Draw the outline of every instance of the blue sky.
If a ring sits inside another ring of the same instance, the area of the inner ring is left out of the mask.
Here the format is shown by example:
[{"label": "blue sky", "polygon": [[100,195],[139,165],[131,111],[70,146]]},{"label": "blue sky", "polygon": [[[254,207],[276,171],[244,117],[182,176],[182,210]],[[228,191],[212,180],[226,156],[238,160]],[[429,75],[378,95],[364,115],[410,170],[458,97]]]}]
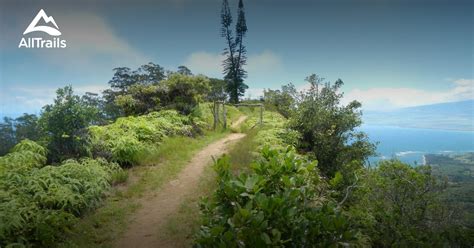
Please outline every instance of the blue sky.
[{"label": "blue sky", "polygon": [[[247,68],[249,75],[246,82],[250,87],[248,94],[253,97],[259,96],[264,88],[276,88],[291,81],[301,89],[305,88],[304,77],[315,72],[331,81],[341,78],[345,83],[344,89],[346,101],[357,99],[363,102],[365,109],[386,109],[468,99],[473,99],[474,78],[473,73],[474,5],[472,1],[456,0],[325,0],[321,1],[286,0],[244,0],[249,31],[246,41],[249,58]],[[51,102],[56,88],[72,83],[78,94],[88,91],[98,92],[106,88],[115,67],[126,66],[134,69],[142,64],[152,61],[172,70],[183,63],[194,72],[222,78],[220,63],[224,41],[219,35],[220,0],[100,1],[50,1],[0,0],[0,115],[16,115],[23,112],[38,113],[43,105]],[[49,16],[53,16],[69,46],[65,49],[33,49],[17,48],[23,32],[40,9],[44,9]],[[237,0],[230,0],[234,14]]]}]

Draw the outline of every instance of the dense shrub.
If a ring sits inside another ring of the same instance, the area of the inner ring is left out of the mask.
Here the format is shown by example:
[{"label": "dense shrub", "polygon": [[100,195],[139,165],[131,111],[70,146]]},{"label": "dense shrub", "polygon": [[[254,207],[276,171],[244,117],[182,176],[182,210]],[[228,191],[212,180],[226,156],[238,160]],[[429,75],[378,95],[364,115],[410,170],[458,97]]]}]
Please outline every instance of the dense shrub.
[{"label": "dense shrub", "polygon": [[[118,118],[114,123],[103,126],[94,126],[88,127],[91,134],[92,153],[96,157],[102,157],[119,163],[125,166],[137,164],[144,153],[149,152],[167,137],[176,136],[194,136],[203,132],[201,131],[212,128],[213,117],[208,103],[204,103],[195,108],[190,115],[183,115],[174,110],[164,110],[157,112],[153,112],[146,115],[138,116],[131,116]],[[229,120],[234,119],[241,113],[234,107],[228,105],[227,110]]]},{"label": "dense shrub", "polygon": [[260,151],[263,147],[268,146],[272,147],[274,149],[285,149],[287,145],[294,146],[298,140],[299,136],[298,132],[287,128],[287,119],[277,112],[273,111],[264,111],[263,116],[263,126],[259,126],[260,118],[259,113],[254,113],[258,110],[256,110],[250,113],[248,119],[240,126],[243,131],[253,128],[260,128],[255,136],[254,141],[257,146],[256,152]]},{"label": "dense shrub", "polygon": [[202,75],[195,76],[189,75],[185,75],[177,73],[173,73],[165,80],[160,83],[165,90],[163,96],[161,100],[163,105],[169,108],[175,109],[181,113],[186,114],[190,114],[195,107],[197,107],[200,102],[203,102],[204,97],[209,93],[210,89],[209,82],[210,82],[208,78]]},{"label": "dense shrub", "polygon": [[19,170],[28,170],[34,167],[42,167],[46,162],[47,150],[43,147],[32,141],[28,140],[23,140],[12,148],[11,152],[0,158],[0,168],[6,169]]},{"label": "dense shrub", "polygon": [[296,111],[296,107],[297,97],[298,93],[294,85],[290,83],[290,84],[282,86],[281,90],[272,90],[270,89],[264,90],[264,98],[265,108],[271,110],[276,110],[285,117],[288,118]]},{"label": "dense shrub", "polygon": [[64,161],[61,166],[45,166],[46,157],[46,150],[32,141],[24,140],[12,149],[12,152],[0,158],[0,246],[14,245],[23,246],[49,246],[59,239],[64,232],[69,230],[79,216],[87,210],[96,207],[112,182],[113,175],[121,170],[118,165],[101,159],[96,160],[90,159]]},{"label": "dense shrub", "polygon": [[176,111],[170,110],[155,112],[145,115],[136,117],[132,116],[119,118],[112,124],[104,126],[91,126],[89,129],[91,133],[91,139],[94,155],[104,157],[120,163],[123,165],[131,165],[139,162],[140,155],[147,151],[147,144],[156,144],[162,141],[166,137],[178,135],[187,136],[192,136],[200,126],[193,125],[194,123],[191,117],[178,114]]},{"label": "dense shrub", "polygon": [[14,119],[7,117],[3,117],[3,118],[0,122],[0,156],[5,154],[15,145],[16,141],[14,125]]},{"label": "dense shrub", "polygon": [[0,156],[7,154],[12,147],[17,143],[24,139],[29,139],[35,141],[41,139],[42,133],[38,125],[38,119],[37,115],[24,113],[24,114],[14,119],[13,118],[5,117],[0,122]]},{"label": "dense shrub", "polygon": [[345,246],[359,242],[357,230],[351,227],[346,219],[335,207],[331,200],[325,197],[325,184],[318,175],[316,164],[298,156],[291,150],[281,151],[264,148],[262,152],[262,158],[255,163],[251,165],[251,171],[235,176],[230,172],[230,165],[227,157],[219,159],[215,165],[218,187],[213,198],[203,202],[202,209],[204,216],[204,222],[196,236],[197,247],[257,247],[274,246],[307,247]]},{"label": "dense shrub", "polygon": [[364,232],[370,236],[374,246],[379,247],[467,247],[469,243],[474,241],[472,237],[468,239],[468,230],[455,221],[457,213],[455,208],[450,208],[441,198],[441,193],[446,186],[444,182],[433,176],[429,166],[412,167],[397,160],[381,161],[376,168],[363,171],[358,189],[355,193],[355,197],[359,199],[350,210],[358,216],[361,224],[365,226]]},{"label": "dense shrub", "polygon": [[84,103],[78,95],[75,95],[71,86],[67,86],[63,88],[59,88],[56,92],[56,98],[53,104],[47,105],[43,107],[43,112],[38,122],[46,137],[45,137],[49,152],[49,160],[53,162],[59,162],[65,159],[72,158],[78,158],[90,155],[89,140],[87,129],[88,125],[96,119],[97,113],[97,108]]},{"label": "dense shrub", "polygon": [[128,68],[117,68],[115,78],[111,82],[113,90],[108,90],[104,92],[108,102],[114,105],[118,108],[126,115],[141,115],[156,111],[163,109],[174,109],[183,114],[189,114],[193,111],[209,92],[210,88],[208,78],[204,76],[200,75],[195,76],[178,73],[172,73],[168,75],[166,79],[160,76],[160,81],[152,80],[141,80],[133,75],[129,75]]},{"label": "dense shrub", "polygon": [[148,113],[153,111],[157,111],[162,107],[160,104],[160,96],[164,94],[162,89],[156,85],[140,84],[133,84],[128,89],[127,94],[115,96],[117,97],[114,100],[115,104],[123,111],[126,116],[133,115],[139,115]]},{"label": "dense shrub", "polygon": [[302,92],[297,100],[297,110],[291,116],[289,123],[290,128],[299,132],[300,134],[297,146],[299,151],[303,152],[319,161],[321,173],[328,177],[332,177],[339,171],[347,170],[346,165],[354,161],[358,161],[360,165],[375,153],[375,146],[369,140],[366,134],[356,130],[362,123],[360,108],[361,104],[355,100],[344,106],[340,103],[344,95],[339,91],[343,84],[342,80],[338,80],[333,84],[324,81],[324,79],[313,74],[306,79],[310,84],[310,88],[306,91]]}]

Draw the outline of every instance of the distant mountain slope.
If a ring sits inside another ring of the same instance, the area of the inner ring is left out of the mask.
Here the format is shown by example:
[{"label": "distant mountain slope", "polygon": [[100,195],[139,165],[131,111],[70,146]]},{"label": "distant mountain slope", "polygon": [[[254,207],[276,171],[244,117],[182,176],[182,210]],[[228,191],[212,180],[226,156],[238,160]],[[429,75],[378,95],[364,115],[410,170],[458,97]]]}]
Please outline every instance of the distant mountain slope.
[{"label": "distant mountain slope", "polygon": [[374,125],[385,125],[405,127],[426,128],[474,131],[474,100],[465,100],[467,101],[451,102],[405,108],[385,112],[379,111],[365,111],[363,117],[365,124]]}]

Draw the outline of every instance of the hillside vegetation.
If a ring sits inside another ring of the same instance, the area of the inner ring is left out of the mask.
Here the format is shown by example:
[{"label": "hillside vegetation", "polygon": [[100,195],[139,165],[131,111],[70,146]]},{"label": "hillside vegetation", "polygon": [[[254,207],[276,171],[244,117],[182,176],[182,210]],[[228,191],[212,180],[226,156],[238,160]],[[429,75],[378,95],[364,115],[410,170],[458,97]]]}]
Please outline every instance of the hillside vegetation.
[{"label": "hillside vegetation", "polygon": [[[55,165],[46,165],[48,150],[31,140],[24,140],[12,148],[11,152],[0,158],[0,189],[2,189],[0,219],[1,219],[0,234],[1,245],[26,244],[37,246],[50,246],[62,240],[64,233],[71,229],[83,214],[99,206],[108,191],[114,184],[122,182],[127,179],[127,174],[121,168],[140,164],[154,158],[154,154],[159,154],[160,145],[169,138],[176,136],[193,137],[207,131],[212,124],[207,122],[206,115],[210,112],[208,104],[196,107],[201,113],[199,117],[183,115],[173,110],[166,110],[135,117],[131,116],[118,118],[114,123],[103,126],[90,126],[90,149],[94,158],[69,159]],[[229,105],[229,122],[240,114],[238,110]]]},{"label": "hillside vegetation", "polygon": [[[72,87],[68,86],[58,89],[56,98],[53,104],[45,106],[40,117],[29,115],[16,119],[14,124],[7,119],[4,125],[16,126],[10,129],[2,129],[2,135],[7,135],[13,139],[2,139],[2,148],[6,148],[10,151],[0,158],[0,224],[0,246],[12,245],[49,247],[63,240],[83,216],[100,206],[113,185],[124,183],[128,179],[127,171],[122,169],[146,163],[156,163],[162,145],[173,137],[184,137],[195,138],[207,134],[213,125],[211,104],[203,103],[205,97],[211,99],[209,80],[203,76],[175,74],[169,76],[158,85],[151,83],[138,83],[132,86],[127,84],[123,70],[118,70],[111,82],[112,90],[105,93],[104,98],[90,93],[80,96],[74,94]],[[227,114],[229,124],[241,114],[235,107],[227,106]],[[147,90],[157,95],[134,95],[137,90]],[[145,73],[148,78],[155,76],[160,70]],[[130,111],[137,109],[138,104],[145,104],[142,112]],[[196,85],[201,85],[203,90],[197,90]],[[133,100],[125,105],[124,99]],[[162,68],[157,65],[152,65],[157,69]],[[217,133],[222,129],[219,124]],[[220,136],[211,134],[215,138]]]},{"label": "hillside vegetation", "polygon": [[91,135],[91,144],[93,153],[125,165],[130,165],[137,164],[144,155],[152,152],[151,149],[168,137],[180,135],[183,136],[192,136],[199,132],[202,127],[206,124],[200,121],[194,122],[190,117],[181,115],[175,111],[167,110],[166,111],[156,112],[141,116],[136,117],[132,116],[119,118],[112,124],[101,126],[93,126],[89,127]]},{"label": "hillside vegetation", "polygon": [[[117,68],[109,90],[101,97],[93,94],[75,95],[71,86],[59,89],[54,103],[46,106],[38,118],[27,115],[10,123],[11,128],[1,129],[11,140],[2,140],[9,151],[0,158],[0,246],[73,247],[108,246],[123,233],[143,194],[157,191],[179,173],[196,152],[232,131],[248,134],[225,156],[217,159],[213,168],[215,172],[201,178],[206,187],[195,195],[205,196],[200,205],[201,215],[185,215],[187,227],[177,224],[179,231],[169,236],[199,247],[283,247],[306,246],[314,247],[365,246],[383,247],[466,246],[472,243],[473,230],[462,218],[470,218],[461,207],[444,193],[447,186],[437,173],[449,167],[434,170],[428,166],[411,167],[396,160],[385,161],[373,168],[365,167],[365,161],[375,153],[375,146],[363,132],[357,131],[362,122],[359,102],[354,101],[346,105],[340,104],[342,79],[330,84],[314,74],[306,78],[311,87],[299,93],[291,83],[280,90],[268,90],[259,102],[266,106],[260,124],[260,108],[226,106],[227,127],[241,115],[247,115],[247,120],[238,127],[223,129],[223,107],[219,110],[220,122],[214,124],[215,102],[225,100],[226,93],[220,80],[180,73],[165,74],[160,66],[150,63],[134,74],[123,68]],[[197,213],[197,205],[187,207]],[[198,203],[195,196],[188,201]]]},{"label": "hillside vegetation", "polygon": [[5,156],[0,158],[0,187],[1,191],[0,202],[0,246],[32,244],[40,246],[50,246],[60,240],[62,233],[70,228],[84,212],[98,206],[104,194],[115,182],[115,178],[122,170],[118,164],[110,163],[103,159],[96,159],[86,158],[79,160],[66,160],[58,166],[45,165],[47,150],[30,140],[24,140],[13,148],[11,152]]},{"label": "hillside vegetation", "polygon": [[[315,74],[307,76],[305,90],[300,91],[291,83],[276,89],[265,89],[260,99],[243,99],[248,88],[247,64],[255,64],[255,55],[247,56],[247,18],[243,0],[233,3],[222,0],[220,15],[220,35],[226,45],[221,54],[223,79],[194,74],[183,64],[173,71],[151,62],[134,69],[123,67],[114,68],[106,90],[78,95],[70,84],[58,89],[52,102],[42,107],[40,114],[24,114],[16,119],[5,117],[0,124],[0,247],[128,247],[240,247],[474,247],[472,154],[447,157],[427,154],[427,165],[413,167],[398,160],[384,160],[371,167],[367,160],[376,154],[376,145],[360,127],[363,123],[362,104],[356,100],[344,104],[342,91],[344,83],[341,79],[330,82]],[[389,113],[369,113],[365,120],[380,124],[393,124],[414,127],[436,127],[472,130],[473,101],[402,109]],[[267,31],[281,31],[285,28],[268,25]],[[146,28],[159,28],[149,19]],[[193,30],[192,35],[203,35],[202,30]],[[70,76],[75,83],[87,80]],[[275,57],[272,52],[264,51],[262,55]],[[343,24],[339,15],[331,20]],[[174,61],[178,61],[184,51],[179,51]],[[280,66],[276,63],[270,63],[275,71]],[[237,15],[232,15],[231,7],[236,7]],[[200,38],[183,42],[198,43]],[[310,13],[318,18],[322,13]],[[460,79],[464,85],[470,79]],[[437,123],[426,121],[435,118]]]},{"label": "hillside vegetation", "polygon": [[447,180],[448,182],[448,186],[446,191],[443,195],[446,199],[458,208],[459,208],[459,212],[463,212],[467,213],[463,221],[467,225],[471,228],[474,228],[474,152],[469,152],[471,153],[446,155],[434,154],[429,154],[425,155],[426,163],[432,167],[435,174]]},{"label": "hillside vegetation", "polygon": [[254,142],[259,142],[253,148],[258,154],[245,169],[236,170],[232,162],[233,158],[225,156],[217,161],[214,166],[217,176],[215,180],[215,193],[201,203],[202,223],[194,237],[197,247],[239,247],[243,245],[253,247],[303,247],[373,246],[377,247],[466,246],[472,242],[472,229],[462,224],[464,214],[453,209],[453,203],[444,200],[443,195],[446,185],[428,166],[419,166],[415,168],[396,160],[383,161],[375,168],[364,167],[364,161],[374,153],[374,147],[364,133],[354,131],[361,123],[360,103],[354,101],[346,106],[339,104],[343,95],[337,91],[342,84],[340,80],[332,84],[314,75],[307,78],[312,88],[305,92],[297,92],[291,84],[279,90],[265,92],[265,107],[279,111],[281,115],[267,111],[265,121],[270,122],[254,135]]}]

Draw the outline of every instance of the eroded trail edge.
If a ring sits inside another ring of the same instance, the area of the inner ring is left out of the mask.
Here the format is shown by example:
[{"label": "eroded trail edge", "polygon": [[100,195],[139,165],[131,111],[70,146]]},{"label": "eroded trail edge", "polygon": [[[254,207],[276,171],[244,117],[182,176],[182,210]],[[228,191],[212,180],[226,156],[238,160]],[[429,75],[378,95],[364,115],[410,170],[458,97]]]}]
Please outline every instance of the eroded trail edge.
[{"label": "eroded trail edge", "polygon": [[[230,145],[246,136],[242,133],[233,133],[207,146],[202,150],[193,156],[191,160],[179,174],[176,179],[165,184],[156,194],[151,197],[146,197],[140,200],[141,208],[134,214],[125,234],[117,241],[115,247],[123,248],[127,247],[165,247],[157,234],[167,222],[170,217],[179,207],[181,203],[190,192],[198,186],[200,178],[206,166],[210,165],[212,161],[212,157],[218,157],[228,151]],[[233,123],[233,127],[240,125],[247,117],[243,116]]]}]

